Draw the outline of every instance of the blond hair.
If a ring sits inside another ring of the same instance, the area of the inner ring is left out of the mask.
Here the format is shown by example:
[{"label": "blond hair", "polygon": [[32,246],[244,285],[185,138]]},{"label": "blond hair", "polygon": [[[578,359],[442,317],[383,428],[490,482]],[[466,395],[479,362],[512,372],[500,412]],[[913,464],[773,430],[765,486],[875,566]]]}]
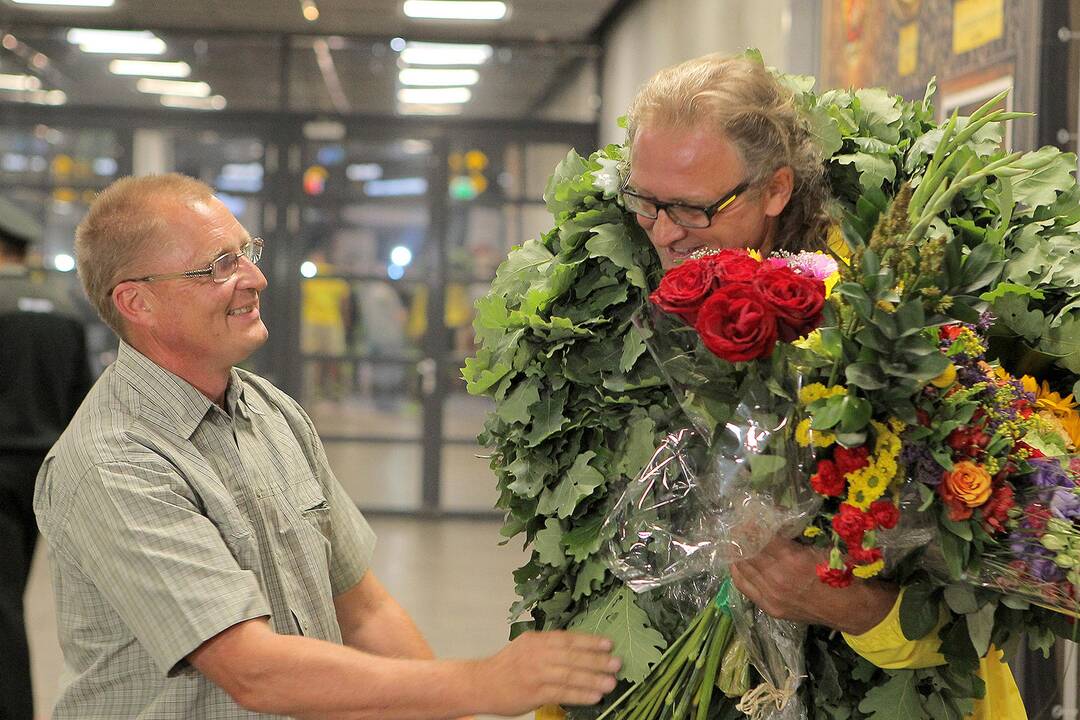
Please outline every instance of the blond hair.
[{"label": "blond hair", "polygon": [[78,274],[88,297],[104,322],[120,336],[125,337],[123,319],[113,303],[111,295],[115,285],[133,274],[133,269],[142,258],[152,257],[161,244],[169,242],[169,221],[166,216],[168,209],[208,201],[214,191],[205,183],[177,173],[136,177],[125,177],[111,184],[95,198],[87,214],[76,229],[75,250]]},{"label": "blond hair", "polygon": [[713,129],[733,143],[749,174],[748,179],[753,185],[765,181],[779,168],[789,166],[794,173],[794,186],[790,200],[778,219],[775,248],[793,251],[824,248],[829,219],[827,211],[828,191],[821,152],[792,94],[758,61],[745,56],[726,57],[719,54],[711,54],[661,70],[648,81],[632,102],[627,119],[627,145],[632,166],[634,140],[642,127],[670,129]]}]

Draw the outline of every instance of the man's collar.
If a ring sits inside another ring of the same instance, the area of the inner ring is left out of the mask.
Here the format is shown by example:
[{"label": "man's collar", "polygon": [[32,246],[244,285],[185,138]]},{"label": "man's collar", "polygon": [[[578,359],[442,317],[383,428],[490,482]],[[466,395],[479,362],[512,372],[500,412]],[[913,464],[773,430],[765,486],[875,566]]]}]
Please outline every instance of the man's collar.
[{"label": "man's collar", "polygon": [[[189,382],[161,367],[127,343],[121,340],[115,364],[116,372],[137,390],[148,405],[172,423],[179,434],[189,439],[210,410],[215,407],[214,403]],[[255,399],[256,393],[244,393],[244,383],[236,369],[232,369],[229,386],[226,392],[226,406],[229,416],[235,416],[237,409],[243,417],[248,418],[247,409],[262,415],[263,409]]]}]

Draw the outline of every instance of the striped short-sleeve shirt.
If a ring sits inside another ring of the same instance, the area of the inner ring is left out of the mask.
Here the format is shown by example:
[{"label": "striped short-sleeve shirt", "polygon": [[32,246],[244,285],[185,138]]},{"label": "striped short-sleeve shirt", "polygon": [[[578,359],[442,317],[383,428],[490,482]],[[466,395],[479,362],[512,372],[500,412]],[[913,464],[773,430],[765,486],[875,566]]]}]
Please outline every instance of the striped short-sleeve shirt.
[{"label": "striped short-sleeve shirt", "polygon": [[227,719],[255,717],[193,668],[185,658],[207,640],[240,621],[267,616],[275,632],[342,642],[332,598],[356,585],[368,568],[375,543],[374,534],[333,474],[310,419],[293,400],[258,375],[233,369],[224,409],[214,404],[192,385],[160,367],[123,342],[116,361],[103,374],[44,463],[38,477],[35,500],[38,523],[49,546],[66,676],[53,717],[86,720],[126,717]]}]

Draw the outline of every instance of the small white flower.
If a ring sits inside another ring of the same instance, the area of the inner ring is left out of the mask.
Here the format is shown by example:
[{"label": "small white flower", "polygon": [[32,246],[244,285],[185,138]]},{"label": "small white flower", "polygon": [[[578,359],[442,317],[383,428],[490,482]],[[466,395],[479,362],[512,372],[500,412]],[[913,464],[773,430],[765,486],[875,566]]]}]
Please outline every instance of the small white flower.
[{"label": "small white flower", "polygon": [[620,184],[619,161],[614,159],[599,157],[596,160],[602,165],[600,169],[594,172],[593,184],[595,188],[603,192],[606,197],[614,196],[618,191]]}]

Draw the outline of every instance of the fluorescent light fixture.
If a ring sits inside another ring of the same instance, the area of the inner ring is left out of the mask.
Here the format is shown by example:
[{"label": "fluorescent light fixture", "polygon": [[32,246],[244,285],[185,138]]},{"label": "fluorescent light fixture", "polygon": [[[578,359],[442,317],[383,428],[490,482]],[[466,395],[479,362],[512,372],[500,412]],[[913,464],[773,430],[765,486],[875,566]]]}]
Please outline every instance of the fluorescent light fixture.
[{"label": "fluorescent light fixture", "polygon": [[397,97],[400,102],[406,104],[458,104],[468,102],[471,97],[471,91],[465,87],[441,87],[439,88],[403,88],[398,90]]},{"label": "fluorescent light fixture", "polygon": [[399,103],[397,110],[398,113],[404,115],[457,115],[462,113],[463,109],[463,104],[405,104]]},{"label": "fluorescent light fixture", "polygon": [[114,74],[153,77],[180,78],[189,77],[191,70],[190,66],[185,62],[171,62],[119,59],[115,59],[109,62],[109,71]]},{"label": "fluorescent light fixture", "polygon": [[31,75],[15,74],[0,74],[0,90],[22,91],[23,90],[36,90],[41,88],[41,81],[36,77]]},{"label": "fluorescent light fixture", "polygon": [[409,65],[444,65],[449,66],[472,65],[481,65],[491,58],[493,51],[491,46],[478,44],[426,43],[420,42],[409,42],[405,47],[400,56],[402,61]]},{"label": "fluorescent light fixture", "polygon": [[479,73],[475,69],[463,68],[404,68],[399,71],[399,80],[403,85],[416,86],[467,86],[476,84],[479,79]]},{"label": "fluorescent light fixture", "polygon": [[66,33],[68,42],[79,46],[82,51],[89,53],[116,54],[136,54],[159,55],[166,51],[166,46],[163,40],[148,31],[128,31],[73,28]]},{"label": "fluorescent light fixture", "polygon": [[14,4],[29,5],[48,5],[68,7],[88,7],[105,8],[114,6],[115,0],[11,0]]},{"label": "fluorescent light fixture", "polygon": [[346,176],[350,181],[361,182],[382,178],[383,170],[382,166],[376,163],[358,163],[348,165],[346,169]]},{"label": "fluorescent light fixture", "polygon": [[173,108],[201,110],[223,110],[226,106],[226,99],[220,95],[216,95],[205,98],[175,95],[162,95],[159,102],[164,106]]},{"label": "fluorescent light fixture", "polygon": [[370,181],[364,184],[364,191],[368,196],[377,197],[413,196],[424,195],[427,191],[428,183],[425,177],[408,177],[404,178],[384,179]]},{"label": "fluorescent light fixture", "polygon": [[152,78],[140,78],[136,83],[136,89],[140,92],[151,94],[155,94],[201,98],[209,97],[211,89],[208,83],[199,81],[168,80]]},{"label": "fluorescent light fixture", "polygon": [[405,0],[403,7],[404,14],[411,18],[469,20],[499,20],[505,18],[507,7],[505,2],[489,0]]}]

